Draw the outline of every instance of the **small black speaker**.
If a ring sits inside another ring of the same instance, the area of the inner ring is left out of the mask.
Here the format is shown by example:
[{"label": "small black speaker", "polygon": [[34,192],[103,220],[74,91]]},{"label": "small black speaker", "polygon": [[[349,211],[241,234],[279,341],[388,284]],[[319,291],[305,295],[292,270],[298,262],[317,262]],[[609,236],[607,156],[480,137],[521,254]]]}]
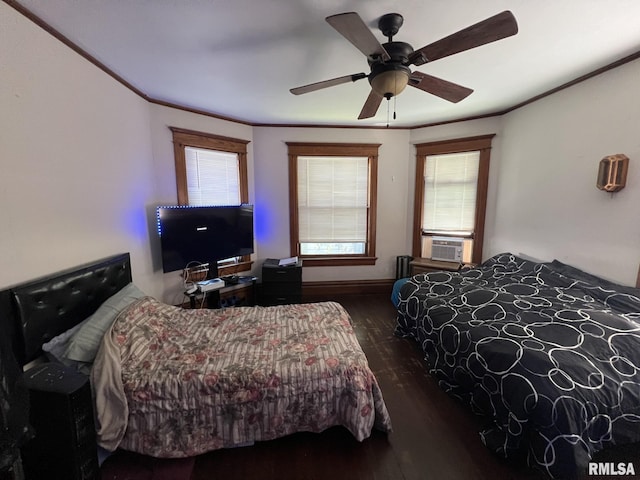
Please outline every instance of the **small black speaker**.
[{"label": "small black speaker", "polygon": [[35,431],[35,437],[21,448],[21,452],[23,467],[26,480],[94,480],[98,478],[99,470],[92,399],[89,378],[75,371],[53,363],[46,363],[29,369],[24,375],[24,381],[29,391],[30,403],[30,422]]}]

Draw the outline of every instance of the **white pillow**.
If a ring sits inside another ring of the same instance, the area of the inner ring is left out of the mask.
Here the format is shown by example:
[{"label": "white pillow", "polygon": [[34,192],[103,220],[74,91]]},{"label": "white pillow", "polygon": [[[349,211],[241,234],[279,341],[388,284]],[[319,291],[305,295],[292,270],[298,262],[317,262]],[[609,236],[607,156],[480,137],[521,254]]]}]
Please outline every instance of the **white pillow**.
[{"label": "white pillow", "polygon": [[93,362],[105,333],[110,327],[118,315],[123,310],[136,300],[146,296],[143,292],[138,289],[132,282],[104,302],[93,315],[91,315],[75,334],[73,334],[64,354],[65,357],[72,360],[84,362]]}]

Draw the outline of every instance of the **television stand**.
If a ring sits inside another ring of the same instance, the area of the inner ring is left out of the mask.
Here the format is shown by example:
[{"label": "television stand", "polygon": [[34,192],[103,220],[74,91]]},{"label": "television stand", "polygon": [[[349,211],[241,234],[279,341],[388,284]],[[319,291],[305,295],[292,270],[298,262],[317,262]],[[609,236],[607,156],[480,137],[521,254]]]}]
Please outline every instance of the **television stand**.
[{"label": "television stand", "polygon": [[230,282],[225,282],[224,286],[203,292],[199,290],[191,293],[184,292],[189,299],[189,308],[193,309],[198,308],[204,308],[215,309],[236,306],[250,306],[255,305],[255,292],[257,277],[248,275],[250,276],[238,276]]}]

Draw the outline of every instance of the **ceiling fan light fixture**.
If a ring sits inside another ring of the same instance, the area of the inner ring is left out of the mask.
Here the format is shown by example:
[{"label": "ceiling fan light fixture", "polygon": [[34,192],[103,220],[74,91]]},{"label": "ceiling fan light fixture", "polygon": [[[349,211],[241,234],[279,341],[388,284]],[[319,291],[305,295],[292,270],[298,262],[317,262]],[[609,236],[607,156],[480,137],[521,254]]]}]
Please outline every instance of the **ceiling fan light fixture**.
[{"label": "ceiling fan light fixture", "polygon": [[403,91],[408,84],[410,76],[410,70],[406,67],[399,65],[386,65],[386,68],[378,72],[373,71],[369,78],[372,89],[382,97],[389,98],[397,95]]}]

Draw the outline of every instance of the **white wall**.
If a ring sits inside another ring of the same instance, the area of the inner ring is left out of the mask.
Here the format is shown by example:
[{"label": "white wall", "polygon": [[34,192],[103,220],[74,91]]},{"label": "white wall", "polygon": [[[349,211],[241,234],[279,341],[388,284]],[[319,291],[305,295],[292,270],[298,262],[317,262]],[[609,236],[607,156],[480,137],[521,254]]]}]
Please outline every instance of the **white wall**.
[{"label": "white wall", "polygon": [[303,269],[303,281],[318,281],[364,279],[386,279],[395,277],[395,256],[410,254],[411,238],[408,204],[414,200],[409,194],[411,157],[408,130],[374,129],[256,127],[254,131],[254,145],[256,180],[256,216],[261,216],[256,234],[259,245],[259,259],[286,257],[290,256],[289,217],[288,166],[287,142],[370,143],[379,143],[377,210],[376,264],[372,266],[335,267],[311,267]]},{"label": "white wall", "polygon": [[[485,257],[502,251],[523,252],[544,260],[556,259],[620,283],[634,286],[640,257],[640,136],[638,130],[640,123],[640,60],[630,63],[550,96],[506,115],[503,121],[500,168],[495,182],[496,192],[495,224],[485,238]],[[595,186],[599,161],[605,156],[622,152],[630,158],[627,187],[613,195],[599,190]]]},{"label": "white wall", "polygon": [[4,3],[0,3],[0,147],[0,288],[120,252],[131,252],[134,278],[141,288],[152,294],[158,293],[151,266],[145,206],[154,195],[148,104],[143,100]]}]

